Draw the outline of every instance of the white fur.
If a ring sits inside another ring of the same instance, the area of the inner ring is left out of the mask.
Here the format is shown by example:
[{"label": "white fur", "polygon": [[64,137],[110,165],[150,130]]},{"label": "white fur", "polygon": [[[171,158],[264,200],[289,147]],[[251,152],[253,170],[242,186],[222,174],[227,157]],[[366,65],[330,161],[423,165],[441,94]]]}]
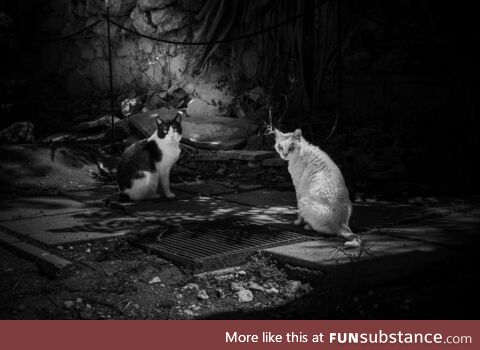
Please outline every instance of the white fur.
[{"label": "white fur", "polygon": [[155,141],[162,154],[161,160],[155,164],[156,172],[144,171],[144,177],[134,180],[131,188],[124,190],[124,193],[128,195],[131,200],[136,201],[140,201],[146,199],[159,197],[158,188],[159,183],[163,194],[168,198],[174,198],[175,196],[170,190],[170,173],[173,166],[179,158],[181,151],[179,144],[182,136],[175,132],[171,126],[168,133],[163,139],[159,139],[157,132],[154,132],[148,141]]},{"label": "white fur", "polygon": [[318,232],[338,235],[348,240],[345,244],[349,246],[358,246],[359,242],[357,236],[352,233],[348,225],[352,210],[349,194],[340,170],[327,154],[314,145],[308,143],[301,135],[300,130],[293,133],[284,134],[275,129],[276,142],[275,149],[283,159],[288,160],[288,167],[296,192],[299,214],[298,219],[293,222],[297,225],[306,222],[305,229],[312,229]]},{"label": "white fur", "polygon": [[133,180],[132,187],[124,190],[123,192],[133,201],[140,201],[149,198],[153,198],[158,197],[157,190],[159,174],[147,171],[143,171],[144,177],[142,178]]}]

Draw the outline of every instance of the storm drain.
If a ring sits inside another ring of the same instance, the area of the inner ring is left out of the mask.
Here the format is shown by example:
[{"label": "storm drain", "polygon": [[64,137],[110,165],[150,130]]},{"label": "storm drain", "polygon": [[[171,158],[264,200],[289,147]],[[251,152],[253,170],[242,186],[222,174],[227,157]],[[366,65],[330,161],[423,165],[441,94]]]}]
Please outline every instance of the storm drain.
[{"label": "storm drain", "polygon": [[238,265],[249,255],[255,251],[276,246],[290,244],[312,239],[312,238],[293,232],[246,220],[232,218],[217,221],[168,226],[163,229],[159,229],[157,234],[150,233],[128,239],[130,243],[140,247],[150,253],[154,253],[173,262],[196,271],[203,271]]}]

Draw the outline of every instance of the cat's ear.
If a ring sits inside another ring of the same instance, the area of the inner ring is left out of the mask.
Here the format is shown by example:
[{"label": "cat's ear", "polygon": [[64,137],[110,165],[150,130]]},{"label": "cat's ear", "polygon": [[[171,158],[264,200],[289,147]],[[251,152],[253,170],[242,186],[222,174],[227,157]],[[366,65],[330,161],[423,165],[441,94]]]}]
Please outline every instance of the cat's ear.
[{"label": "cat's ear", "polygon": [[181,123],[181,118],[183,114],[181,111],[179,111],[173,120],[174,123]]},{"label": "cat's ear", "polygon": [[277,138],[283,136],[283,135],[276,127],[274,130],[275,137]]},{"label": "cat's ear", "polygon": [[301,129],[296,129],[293,133],[293,138],[298,141],[300,141],[302,134]]},{"label": "cat's ear", "polygon": [[156,121],[157,128],[163,127],[164,123],[164,121],[160,118],[158,117],[155,119]]}]

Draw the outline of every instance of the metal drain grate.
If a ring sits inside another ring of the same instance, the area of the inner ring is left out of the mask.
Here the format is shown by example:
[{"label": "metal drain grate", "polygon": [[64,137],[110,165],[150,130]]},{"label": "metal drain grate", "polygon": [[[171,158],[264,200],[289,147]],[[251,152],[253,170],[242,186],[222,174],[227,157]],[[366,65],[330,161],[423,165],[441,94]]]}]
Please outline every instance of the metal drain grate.
[{"label": "metal drain grate", "polygon": [[263,224],[256,223],[246,220],[233,218],[216,221],[170,226],[153,234],[146,234],[129,239],[130,243],[179,264],[194,270],[208,270],[237,265],[243,261],[249,254],[257,250],[275,246],[294,243],[312,239],[312,238],[290,231],[286,231]]}]

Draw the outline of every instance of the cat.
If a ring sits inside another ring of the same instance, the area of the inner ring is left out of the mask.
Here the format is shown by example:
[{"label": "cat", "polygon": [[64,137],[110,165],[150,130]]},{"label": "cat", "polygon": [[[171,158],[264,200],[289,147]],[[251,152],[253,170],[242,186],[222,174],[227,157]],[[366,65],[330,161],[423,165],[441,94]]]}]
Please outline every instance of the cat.
[{"label": "cat", "polygon": [[168,198],[174,198],[175,196],[170,189],[170,171],[179,158],[181,151],[179,145],[182,135],[181,116],[183,115],[179,112],[172,121],[164,121],[157,117],[156,122],[157,130],[148,138],[143,139],[125,149],[125,150],[120,160],[117,172],[117,181],[121,200],[140,201],[160,197],[159,190],[160,185],[163,195]]},{"label": "cat", "polygon": [[306,141],[302,136],[301,130],[297,129],[291,133],[283,133],[275,128],[275,149],[281,158],[288,161],[288,169],[293,181],[296,193],[298,208],[298,218],[294,222],[295,226],[305,223],[304,229],[309,230],[313,229],[318,232],[338,235],[346,239],[345,246],[350,247],[356,247],[360,246],[361,241],[358,235],[354,234],[349,227],[349,220],[352,213],[352,205],[349,197],[349,193],[340,170],[330,157],[318,147]]}]

